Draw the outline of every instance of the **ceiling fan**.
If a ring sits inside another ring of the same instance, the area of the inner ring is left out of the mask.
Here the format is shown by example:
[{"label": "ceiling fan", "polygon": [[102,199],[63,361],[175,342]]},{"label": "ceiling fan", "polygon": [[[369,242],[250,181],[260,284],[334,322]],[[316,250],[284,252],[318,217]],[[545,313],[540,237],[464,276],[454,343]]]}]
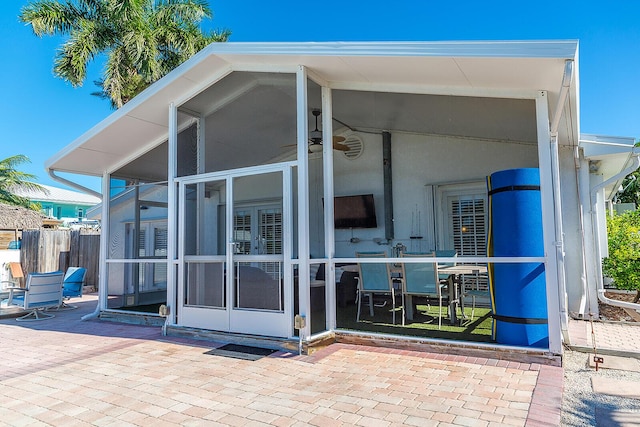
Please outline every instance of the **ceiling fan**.
[{"label": "ceiling fan", "polygon": [[[309,141],[309,152],[318,152],[322,151],[322,132],[318,128],[318,118],[321,114],[321,110],[315,109],[311,111],[315,118],[315,129],[310,132]],[[345,151],[349,151],[350,148],[346,145],[342,144],[347,138],[340,136],[333,136],[332,142],[334,150]]]}]

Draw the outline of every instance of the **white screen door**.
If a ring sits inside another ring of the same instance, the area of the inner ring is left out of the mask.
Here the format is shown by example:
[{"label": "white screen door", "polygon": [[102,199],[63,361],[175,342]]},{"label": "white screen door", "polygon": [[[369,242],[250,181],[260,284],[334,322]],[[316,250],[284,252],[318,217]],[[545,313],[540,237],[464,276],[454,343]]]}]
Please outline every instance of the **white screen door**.
[{"label": "white screen door", "polygon": [[181,232],[183,259],[179,297],[181,304],[179,323],[187,326],[222,331],[269,336],[288,337],[292,335],[291,308],[291,277],[284,274],[286,247],[284,237],[290,208],[284,197],[283,188],[291,182],[288,168],[252,168],[255,172],[215,174],[215,178],[198,181],[186,180],[181,188],[182,213]]}]

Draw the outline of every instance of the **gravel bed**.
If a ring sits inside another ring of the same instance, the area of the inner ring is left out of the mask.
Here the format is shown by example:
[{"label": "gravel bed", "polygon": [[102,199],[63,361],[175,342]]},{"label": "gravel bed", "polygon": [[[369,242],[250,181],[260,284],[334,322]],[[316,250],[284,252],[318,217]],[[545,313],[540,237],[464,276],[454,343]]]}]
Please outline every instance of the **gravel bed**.
[{"label": "gravel bed", "polygon": [[[589,359],[593,357],[593,353],[584,353],[565,349],[563,360],[564,376],[564,384],[561,426],[607,426],[619,425],[607,418],[607,414],[617,410],[638,415],[632,417],[640,424],[640,399],[625,398],[594,393],[592,389],[591,378],[598,377],[640,382],[640,372],[634,372],[601,368],[597,371],[588,365]],[[599,425],[596,421],[596,411],[599,413],[598,417]]]}]

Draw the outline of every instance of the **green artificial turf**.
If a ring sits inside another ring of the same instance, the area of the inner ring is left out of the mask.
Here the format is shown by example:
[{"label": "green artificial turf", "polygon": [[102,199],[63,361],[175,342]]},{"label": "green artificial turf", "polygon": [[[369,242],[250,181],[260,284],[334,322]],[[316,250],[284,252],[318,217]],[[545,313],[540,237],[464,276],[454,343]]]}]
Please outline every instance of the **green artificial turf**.
[{"label": "green artificial turf", "polygon": [[442,339],[479,342],[493,342],[491,337],[492,327],[491,313],[489,309],[476,307],[473,320],[471,320],[471,307],[465,307],[465,313],[468,319],[460,319],[462,313],[458,309],[458,325],[450,325],[447,309],[443,306],[442,313],[443,317],[441,329],[438,328],[438,306],[418,305],[413,320],[407,320],[403,327],[402,322],[402,310],[396,307],[396,324],[392,323],[392,310],[389,304],[384,307],[374,307],[374,316],[370,317],[368,304],[363,304],[361,309],[360,322],[356,322],[357,308],[356,304],[337,308],[337,325],[338,329],[361,331]]}]

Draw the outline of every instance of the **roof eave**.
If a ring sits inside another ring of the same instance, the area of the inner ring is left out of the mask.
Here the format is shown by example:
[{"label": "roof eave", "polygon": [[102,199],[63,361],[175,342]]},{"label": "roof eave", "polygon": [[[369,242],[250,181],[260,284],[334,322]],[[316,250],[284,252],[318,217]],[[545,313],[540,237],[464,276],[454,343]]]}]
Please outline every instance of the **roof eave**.
[{"label": "roof eave", "polygon": [[[573,59],[577,58],[578,42],[574,40],[560,40],[556,41],[455,41],[429,42],[333,42],[311,43],[274,43],[270,42],[250,43],[213,43],[208,46],[146,89],[129,102],[69,144],[45,162],[45,170],[101,176],[105,172],[110,173],[115,160],[110,162],[107,153],[93,152],[85,144],[117,123],[125,119],[138,120],[146,125],[155,126],[156,139],[160,133],[166,134],[166,130],[155,124],[144,120],[145,110],[149,104],[158,105],[176,100],[175,92],[177,87],[184,87],[191,91],[200,86],[203,82],[190,80],[189,72],[206,61],[213,61],[217,67],[231,67],[231,61],[251,60],[251,56],[288,56],[302,57],[339,56],[417,57],[494,58],[536,58]],[[61,164],[63,159],[79,148],[98,158],[103,154],[104,170],[93,168],[82,171],[71,170],[71,166]],[[576,123],[571,130],[573,141],[578,140]],[[572,89],[573,98],[577,97],[577,83]],[[577,114],[570,120],[575,122]]]}]

